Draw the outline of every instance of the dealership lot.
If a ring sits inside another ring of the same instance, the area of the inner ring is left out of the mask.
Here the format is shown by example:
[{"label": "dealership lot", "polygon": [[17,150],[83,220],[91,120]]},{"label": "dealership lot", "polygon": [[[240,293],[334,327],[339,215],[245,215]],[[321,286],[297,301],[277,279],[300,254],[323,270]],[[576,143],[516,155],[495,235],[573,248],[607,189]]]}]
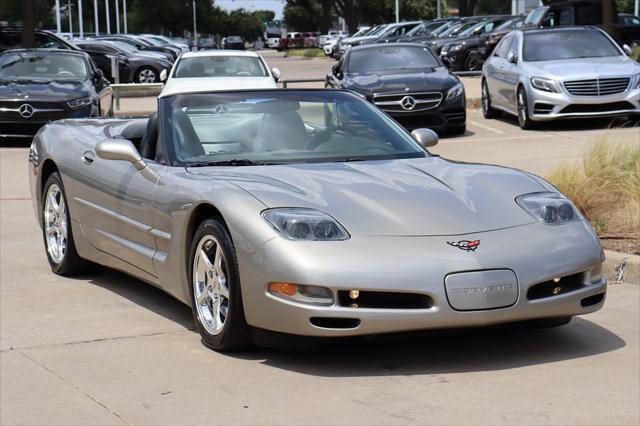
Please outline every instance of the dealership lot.
[{"label": "dealership lot", "polygon": [[[638,424],[640,420],[640,336],[640,285],[629,283],[610,286],[605,309],[553,330],[476,330],[451,334],[432,333],[408,338],[350,341],[311,351],[287,351],[257,348],[243,354],[227,355],[210,351],[201,344],[188,308],[160,291],[120,273],[104,269],[73,279],[52,275],[45,257],[40,232],[32,212],[27,179],[27,148],[0,148],[0,408],[0,424],[48,423],[53,424],[266,424],[339,423],[362,424],[434,423],[551,424]],[[607,128],[608,121],[555,123],[539,131],[521,131],[513,119],[484,120],[479,110],[469,110],[467,135],[443,140],[432,151],[455,160],[498,163],[543,174],[561,161],[578,161],[592,143],[604,137],[622,141],[639,140],[637,128]],[[283,70],[284,78],[322,78],[333,61],[287,58],[269,53],[267,61]],[[476,80],[469,79],[467,93],[472,92]]]}]

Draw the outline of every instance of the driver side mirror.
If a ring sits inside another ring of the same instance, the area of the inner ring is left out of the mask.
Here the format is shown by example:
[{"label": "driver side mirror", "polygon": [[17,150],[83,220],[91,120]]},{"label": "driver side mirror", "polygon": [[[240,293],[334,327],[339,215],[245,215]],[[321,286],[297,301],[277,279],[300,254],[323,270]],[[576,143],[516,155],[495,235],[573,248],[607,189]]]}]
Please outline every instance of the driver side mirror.
[{"label": "driver side mirror", "polygon": [[168,76],[167,70],[166,68],[162,70],[159,76],[161,82],[165,82],[166,81]]},{"label": "driver side mirror", "polygon": [[430,129],[424,128],[420,128],[412,131],[411,135],[415,141],[419,143],[424,149],[437,145],[439,140],[437,133]]},{"label": "driver side mirror", "polygon": [[517,64],[517,56],[515,52],[513,51],[509,51],[507,55],[507,62],[514,64]]},{"label": "driver side mirror", "polygon": [[113,139],[100,142],[96,145],[96,154],[101,158],[107,160],[118,160],[127,161],[133,164],[137,170],[143,170],[147,165],[142,157],[131,141],[124,139]]},{"label": "driver side mirror", "polygon": [[100,69],[96,69],[94,72],[94,78],[96,81],[100,81],[104,78],[104,74],[102,70]]},{"label": "driver side mirror", "polygon": [[271,69],[271,72],[276,82],[278,82],[281,77],[281,72],[279,68],[275,67]]},{"label": "driver side mirror", "polygon": [[624,52],[627,56],[631,56],[632,52],[632,51],[631,47],[627,44],[624,44],[622,47],[622,48]]},{"label": "driver side mirror", "polygon": [[332,71],[333,75],[337,78],[341,78],[341,73],[340,69],[339,64],[334,64],[332,67]]}]

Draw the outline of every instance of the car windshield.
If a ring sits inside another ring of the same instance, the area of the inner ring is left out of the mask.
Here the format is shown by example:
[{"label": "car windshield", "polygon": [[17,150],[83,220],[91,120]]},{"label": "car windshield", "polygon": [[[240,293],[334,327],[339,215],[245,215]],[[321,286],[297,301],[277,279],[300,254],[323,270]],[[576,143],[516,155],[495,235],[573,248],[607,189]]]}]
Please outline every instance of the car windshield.
[{"label": "car windshield", "polygon": [[423,34],[427,34],[431,32],[440,28],[441,26],[446,25],[446,22],[439,21],[435,22],[424,23],[415,27],[405,34],[408,36],[415,36]]},{"label": "car windshield", "polygon": [[112,46],[122,52],[130,54],[134,54],[139,53],[139,50],[126,43],[119,41],[104,41],[104,43]]},{"label": "car windshield", "polygon": [[[565,59],[607,57],[620,56],[620,52],[612,42],[601,32],[597,30],[569,31],[558,31],[547,30],[533,33],[525,33],[524,37],[523,52],[523,61],[544,61]],[[553,45],[553,49],[548,48]]]},{"label": "car windshield", "polygon": [[497,31],[509,29],[520,28],[523,26],[524,20],[522,17],[518,17],[507,21],[503,23],[494,29],[494,31]]},{"label": "car windshield", "polygon": [[437,35],[440,38],[448,37],[457,34],[458,32],[463,30],[475,24],[476,23],[457,23]]},{"label": "car windshield", "polygon": [[432,68],[440,65],[429,49],[419,45],[411,46],[399,46],[387,45],[384,46],[355,50],[351,52],[347,67],[347,71],[353,73],[366,73],[378,71],[386,71],[410,69],[417,69]]},{"label": "car windshield", "polygon": [[243,41],[241,37],[239,36],[229,36],[228,38],[227,36],[227,41],[232,42],[241,42]]},{"label": "car windshield", "polygon": [[424,157],[428,154],[397,124],[374,106],[354,94],[330,90],[283,90],[277,91],[237,92],[178,95],[163,99],[162,110],[168,111],[169,154],[176,165],[202,166],[207,165],[242,165],[375,160]]},{"label": "car windshield", "polygon": [[179,62],[173,77],[178,78],[217,77],[268,77],[268,72],[260,58],[245,56],[234,56],[230,55],[220,56],[208,56],[188,58],[182,58]]},{"label": "car windshield", "polygon": [[88,75],[88,71],[85,60],[81,56],[73,54],[44,54],[36,52],[30,52],[28,53],[21,52],[17,53],[8,53],[0,56],[0,79],[5,80],[13,80],[18,79],[51,81],[52,80],[82,80],[86,79]]},{"label": "car windshield", "polygon": [[358,37],[367,34],[371,29],[372,28],[363,28],[351,36],[354,37]]}]

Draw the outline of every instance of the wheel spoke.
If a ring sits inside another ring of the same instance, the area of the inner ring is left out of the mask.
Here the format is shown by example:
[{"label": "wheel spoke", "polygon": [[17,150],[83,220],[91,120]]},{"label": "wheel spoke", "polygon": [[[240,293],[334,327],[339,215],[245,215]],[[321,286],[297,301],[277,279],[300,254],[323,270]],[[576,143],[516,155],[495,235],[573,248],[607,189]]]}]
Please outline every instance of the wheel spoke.
[{"label": "wheel spoke", "polygon": [[204,305],[210,298],[206,288],[207,287],[203,288],[201,293],[197,295],[197,303],[200,305]]},{"label": "wheel spoke", "polygon": [[229,290],[226,286],[226,282],[220,282],[219,291],[219,295],[223,297],[228,300],[229,300]]},{"label": "wheel spoke", "polygon": [[57,200],[56,199],[56,194],[53,192],[55,191],[50,191],[49,194],[49,201],[50,205],[54,212],[59,212],[59,209],[60,207]]},{"label": "wheel spoke", "polygon": [[208,256],[204,249],[201,249],[199,253],[204,265],[205,271],[207,273],[213,270],[214,270],[214,266]]}]

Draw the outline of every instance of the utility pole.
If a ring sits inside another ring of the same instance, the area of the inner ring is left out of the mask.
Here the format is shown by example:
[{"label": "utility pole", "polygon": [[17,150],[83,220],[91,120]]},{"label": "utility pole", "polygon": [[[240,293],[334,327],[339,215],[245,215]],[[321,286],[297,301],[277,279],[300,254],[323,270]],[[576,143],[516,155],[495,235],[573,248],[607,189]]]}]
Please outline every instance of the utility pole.
[{"label": "utility pole", "polygon": [[79,33],[80,37],[84,37],[83,29],[83,25],[82,6],[82,0],[78,0],[78,5],[79,25]]},{"label": "utility pole", "polygon": [[194,47],[196,51],[197,49],[198,44],[197,41],[197,35],[196,16],[196,0],[192,0],[193,12],[193,21],[194,41]]},{"label": "utility pole", "polygon": [[73,40],[73,31],[72,12],[72,5],[71,0],[67,0],[67,6],[69,29],[70,36]]},{"label": "utility pole", "polygon": [[108,0],[105,0],[105,8],[106,16],[107,30],[107,34],[111,34],[110,28],[110,24],[109,7]]},{"label": "utility pole", "polygon": [[436,0],[437,6],[437,18],[440,19],[441,17],[441,0]]},{"label": "utility pole", "polygon": [[126,0],[123,0],[123,4],[124,22],[124,33],[126,34],[128,33],[127,24],[127,4]]},{"label": "utility pole", "polygon": [[638,16],[640,12],[640,8],[639,3],[640,5],[640,0],[635,0],[634,9],[634,15],[637,16]]},{"label": "utility pole", "polygon": [[400,22],[399,21],[399,0],[395,0],[395,13],[396,23]]},{"label": "utility pole", "polygon": [[94,0],[94,9],[95,29],[95,34],[98,35],[99,35],[99,20],[98,13],[99,15],[98,9],[98,5],[97,0]]},{"label": "utility pole", "polygon": [[57,33],[60,34],[61,32],[61,23],[60,4],[60,0],[56,0],[56,15],[57,29]]},{"label": "utility pole", "polygon": [[115,0],[116,21],[116,34],[120,34],[120,20],[119,5],[119,1],[121,0]]}]

